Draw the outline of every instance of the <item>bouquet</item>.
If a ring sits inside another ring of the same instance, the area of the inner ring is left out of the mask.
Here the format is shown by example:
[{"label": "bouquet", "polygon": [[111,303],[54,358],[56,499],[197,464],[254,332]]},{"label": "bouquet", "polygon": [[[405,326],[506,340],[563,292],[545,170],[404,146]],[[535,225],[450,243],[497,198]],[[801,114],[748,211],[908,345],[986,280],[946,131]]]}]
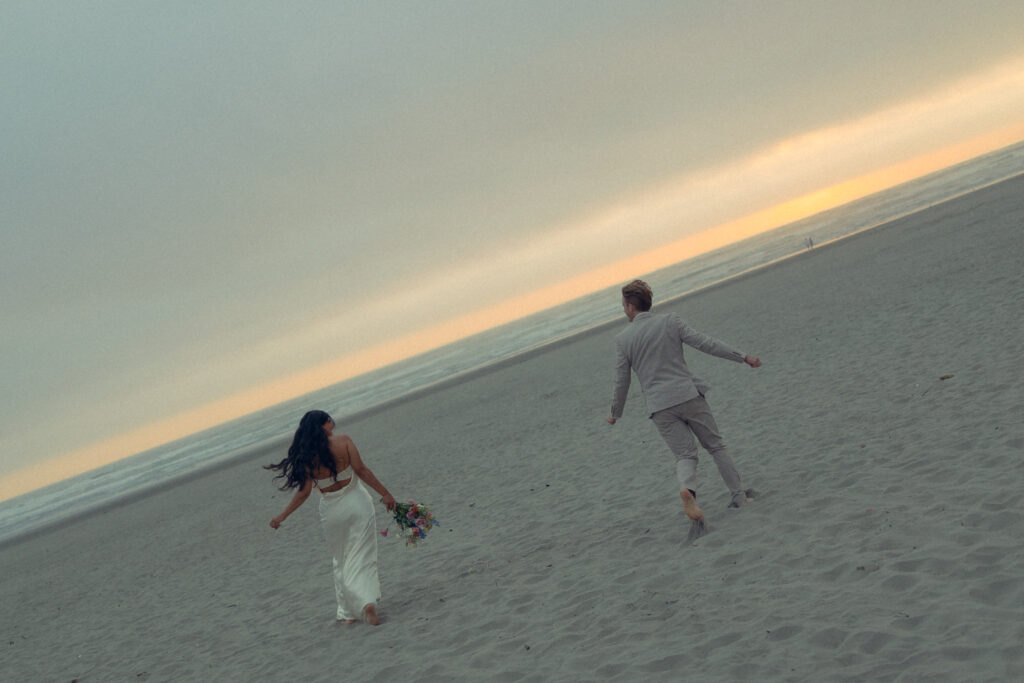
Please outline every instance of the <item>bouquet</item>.
[{"label": "bouquet", "polygon": [[[439,524],[427,506],[411,500],[407,504],[397,503],[393,512],[394,520],[399,529],[399,533],[405,538],[406,545],[413,545],[421,539],[425,539],[428,531]],[[388,529],[386,528],[380,531],[382,536],[388,536]]]}]

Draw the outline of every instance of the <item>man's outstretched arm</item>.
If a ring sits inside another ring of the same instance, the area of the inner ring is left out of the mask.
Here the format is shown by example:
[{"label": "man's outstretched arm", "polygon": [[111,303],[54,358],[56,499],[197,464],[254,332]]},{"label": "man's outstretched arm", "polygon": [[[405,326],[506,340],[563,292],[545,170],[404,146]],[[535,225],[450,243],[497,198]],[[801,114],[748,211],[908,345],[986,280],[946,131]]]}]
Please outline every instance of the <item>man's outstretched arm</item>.
[{"label": "man's outstretched arm", "polygon": [[683,321],[677,315],[673,315],[672,320],[677,326],[680,341],[710,355],[729,360],[745,363],[754,368],[761,366],[761,361],[755,356],[746,355],[730,346],[710,336],[697,331],[692,328]]}]

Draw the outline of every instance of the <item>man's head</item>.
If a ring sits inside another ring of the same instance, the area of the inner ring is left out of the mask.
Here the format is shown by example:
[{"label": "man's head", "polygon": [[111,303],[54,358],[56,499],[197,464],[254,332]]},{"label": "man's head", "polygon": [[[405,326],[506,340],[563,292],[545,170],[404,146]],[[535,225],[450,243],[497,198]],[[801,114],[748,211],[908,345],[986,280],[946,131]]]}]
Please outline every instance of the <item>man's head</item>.
[{"label": "man's head", "polygon": [[650,287],[643,280],[634,280],[622,288],[622,300],[623,310],[631,322],[637,313],[649,311],[652,306],[653,293]]}]

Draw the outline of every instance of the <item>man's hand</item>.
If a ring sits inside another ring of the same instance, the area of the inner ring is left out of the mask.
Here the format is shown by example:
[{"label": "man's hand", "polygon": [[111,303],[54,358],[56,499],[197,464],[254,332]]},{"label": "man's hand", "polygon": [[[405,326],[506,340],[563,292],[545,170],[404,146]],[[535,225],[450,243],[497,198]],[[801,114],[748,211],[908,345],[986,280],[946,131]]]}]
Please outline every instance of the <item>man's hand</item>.
[{"label": "man's hand", "polygon": [[761,366],[761,362],[759,358],[751,355],[748,355],[744,357],[744,362],[753,368],[757,368]]},{"label": "man's hand", "polygon": [[613,417],[610,415],[605,418],[609,425],[615,425],[617,420]]}]

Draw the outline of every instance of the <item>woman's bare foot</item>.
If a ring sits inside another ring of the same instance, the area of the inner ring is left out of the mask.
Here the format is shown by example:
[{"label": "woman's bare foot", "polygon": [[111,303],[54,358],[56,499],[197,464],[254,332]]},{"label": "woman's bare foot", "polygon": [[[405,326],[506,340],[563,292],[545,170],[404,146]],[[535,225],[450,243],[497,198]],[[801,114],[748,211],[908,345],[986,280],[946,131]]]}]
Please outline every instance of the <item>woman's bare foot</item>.
[{"label": "woman's bare foot", "polygon": [[342,622],[340,623],[347,624],[352,624],[356,623],[356,619],[345,619],[343,620],[338,620]]},{"label": "woman's bare foot", "polygon": [[685,489],[680,492],[683,503],[685,515],[692,521],[703,521],[704,517],[702,511],[697,504],[695,496],[689,490]]},{"label": "woman's bare foot", "polygon": [[369,625],[376,626],[380,624],[379,618],[377,614],[375,605],[371,603],[364,606],[364,614],[365,620]]}]

